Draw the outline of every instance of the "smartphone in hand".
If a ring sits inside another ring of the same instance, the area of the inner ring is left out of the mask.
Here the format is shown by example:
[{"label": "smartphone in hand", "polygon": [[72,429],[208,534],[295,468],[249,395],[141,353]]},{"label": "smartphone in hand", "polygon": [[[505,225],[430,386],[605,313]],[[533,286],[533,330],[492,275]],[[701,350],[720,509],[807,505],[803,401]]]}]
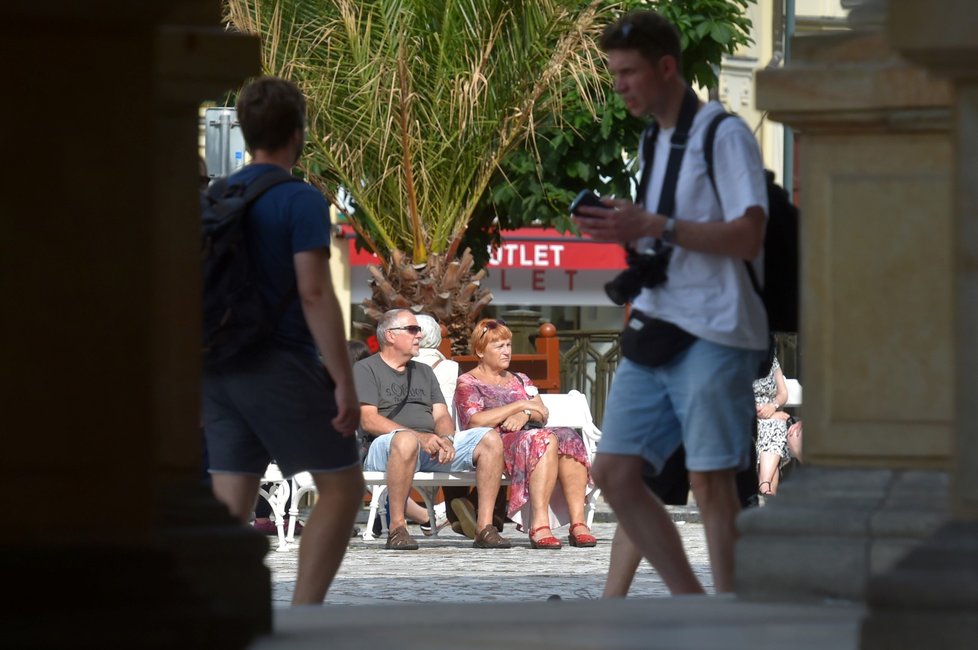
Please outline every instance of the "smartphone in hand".
[{"label": "smartphone in hand", "polygon": [[599,197],[590,190],[586,189],[580,192],[574,199],[569,206],[569,213],[576,216],[580,216],[584,218],[597,218],[590,215],[584,215],[578,214],[578,208],[582,206],[589,206],[603,208],[608,208],[600,201]]}]

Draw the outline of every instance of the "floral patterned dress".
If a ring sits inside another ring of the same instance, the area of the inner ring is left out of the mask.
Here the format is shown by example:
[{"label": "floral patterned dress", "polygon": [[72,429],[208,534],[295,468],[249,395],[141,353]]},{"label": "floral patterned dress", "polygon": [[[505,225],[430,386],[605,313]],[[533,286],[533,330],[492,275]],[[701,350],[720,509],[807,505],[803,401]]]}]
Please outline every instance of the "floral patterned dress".
[{"label": "floral patterned dress", "polygon": [[[762,451],[778,454],[781,458],[780,464],[781,468],[790,461],[790,454],[787,442],[787,421],[775,418],[765,419],[758,418],[758,431],[756,447],[759,456]],[[780,368],[779,362],[775,356],[769,374],[765,377],[754,381],[753,386],[756,405],[776,403],[777,384],[774,372]]]},{"label": "floral patterned dress", "polygon": [[[574,429],[565,427],[546,427],[509,432],[500,432],[503,441],[505,470],[511,480],[507,512],[510,517],[519,524],[530,521],[529,512],[529,479],[538,462],[545,452],[551,435],[556,437],[558,444],[558,454],[573,458],[589,469],[590,465],[586,449],[580,435]],[[482,382],[469,373],[459,376],[454,399],[455,407],[461,429],[469,428],[469,422],[476,413],[528,398],[527,388],[533,385],[528,376],[518,372],[519,378],[510,373],[510,377],[498,387]],[[553,527],[569,523],[564,496],[558,480],[551,502],[551,519]],[[587,483],[593,485],[589,474]]]}]

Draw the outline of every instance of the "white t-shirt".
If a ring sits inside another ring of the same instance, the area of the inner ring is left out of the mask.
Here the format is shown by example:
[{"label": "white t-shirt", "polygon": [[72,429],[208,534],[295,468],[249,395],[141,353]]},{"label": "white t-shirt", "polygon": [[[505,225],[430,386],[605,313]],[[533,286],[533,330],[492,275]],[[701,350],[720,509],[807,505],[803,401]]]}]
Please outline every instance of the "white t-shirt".
[{"label": "white t-shirt", "polygon": [[[734,347],[760,350],[768,347],[768,330],[765,310],[762,301],[753,288],[743,260],[686,250],[677,245],[670,260],[667,282],[654,289],[643,289],[632,306],[649,315],[668,321],[705,340]],[[712,118],[725,109],[717,102],[710,102],[699,110],[694,119],[679,175],[673,216],[679,221],[713,222],[734,220],[743,216],[749,207],[761,206],[767,214],[768,208],[764,169],[756,139],[742,120],[729,118],[721,122],[716,133],[714,147],[714,167],[717,191],[713,190],[707,172],[703,149],[705,133]],[[658,206],[674,129],[662,129],[659,133],[644,206],[653,213]],[[752,262],[759,282],[763,283],[763,252]],[[650,247],[654,239],[645,238],[635,244],[638,250]],[[722,206],[716,195],[722,196]]]}]

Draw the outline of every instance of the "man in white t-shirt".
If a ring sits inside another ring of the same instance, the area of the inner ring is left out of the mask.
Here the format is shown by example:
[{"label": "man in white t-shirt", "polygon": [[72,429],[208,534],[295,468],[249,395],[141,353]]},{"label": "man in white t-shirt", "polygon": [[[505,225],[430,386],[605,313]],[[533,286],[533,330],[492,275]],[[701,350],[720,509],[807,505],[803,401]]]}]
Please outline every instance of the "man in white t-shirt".
[{"label": "man in white t-shirt", "polygon": [[[759,276],[767,207],[764,171],[756,140],[741,119],[725,119],[716,131],[714,151],[715,189],[708,176],[703,151],[704,135],[712,118],[723,110],[719,103],[700,104],[682,76],[679,32],[669,21],[652,11],[633,11],[605,29],[601,41],[616,90],[632,115],[655,118],[657,135],[642,144],[651,156],[651,173],[645,172],[637,204],[626,200],[604,200],[605,208],[579,207],[577,222],[582,232],[602,241],[617,241],[638,252],[654,249],[664,261],[665,279],[655,284],[646,273],[632,300],[632,310],[622,341],[624,357],[614,377],[592,474],[629,537],[660,574],[673,594],[704,592],[686,557],[676,528],[661,502],[650,491],[641,477],[645,460],[658,469],[683,443],[690,482],[703,519],[717,593],[734,589],[735,518],[740,508],[735,488],[734,473],[748,465],[755,412],[752,385],[767,348],[768,334],[764,306],[751,284],[745,261],[753,262]],[[674,203],[663,189],[676,131],[688,133],[676,180]]]}]

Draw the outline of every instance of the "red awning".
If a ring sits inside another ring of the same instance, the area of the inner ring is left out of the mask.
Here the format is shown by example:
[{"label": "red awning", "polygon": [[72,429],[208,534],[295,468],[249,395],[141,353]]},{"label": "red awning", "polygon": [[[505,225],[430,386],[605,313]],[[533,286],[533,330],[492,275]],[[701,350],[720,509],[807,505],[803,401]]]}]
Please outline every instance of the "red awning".
[{"label": "red awning", "polygon": [[[522,228],[503,232],[502,245],[490,253],[489,268],[603,270],[619,270],[625,268],[624,253],[621,245],[602,243],[570,234],[562,234],[551,228]],[[354,233],[349,225],[341,225],[343,234],[349,240],[351,266],[362,266],[379,262],[377,257],[364,251],[357,251],[354,242]]]}]

